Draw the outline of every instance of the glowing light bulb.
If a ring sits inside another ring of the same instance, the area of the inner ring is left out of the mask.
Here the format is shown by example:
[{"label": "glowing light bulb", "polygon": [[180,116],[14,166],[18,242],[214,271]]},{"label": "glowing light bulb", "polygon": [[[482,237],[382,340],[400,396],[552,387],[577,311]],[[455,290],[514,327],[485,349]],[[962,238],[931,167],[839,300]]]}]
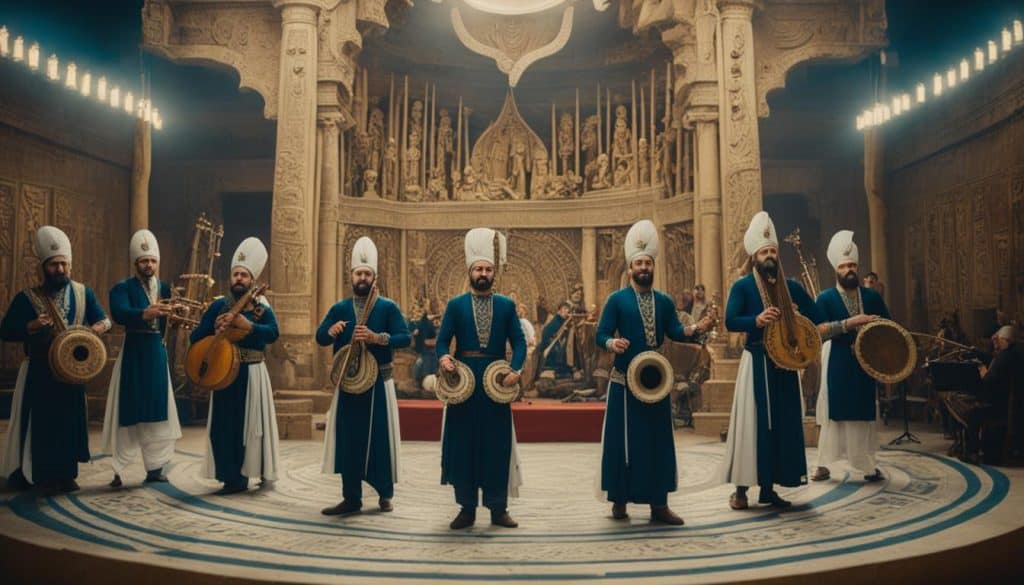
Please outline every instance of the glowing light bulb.
[{"label": "glowing light bulb", "polygon": [[1024,25],[1021,20],[1013,20],[1013,34],[1014,42],[1019,43],[1024,42]]},{"label": "glowing light bulb", "polygon": [[58,59],[55,54],[51,54],[47,61],[47,76],[50,80],[55,81],[59,80],[59,63]]},{"label": "glowing light bulb", "polygon": [[40,50],[38,43],[33,43],[30,47],[28,51],[28,63],[29,67],[33,70],[38,70],[39,66],[39,62]]},{"label": "glowing light bulb", "polygon": [[957,73],[955,68],[950,68],[947,72],[946,77],[947,87],[951,88],[956,86],[957,80]]},{"label": "glowing light bulb", "polygon": [[124,96],[124,112],[131,114],[134,112],[134,98],[132,92],[126,92]]},{"label": "glowing light bulb", "polygon": [[80,87],[80,91],[83,97],[87,97],[91,94],[91,74],[88,72],[84,72],[81,78]]},{"label": "glowing light bulb", "polygon": [[0,26],[0,56],[7,57],[9,53],[9,33],[5,26]]},{"label": "glowing light bulb", "polygon": [[107,82],[105,76],[101,76],[98,80],[97,85],[97,98],[101,101],[106,102],[108,98],[107,89],[108,91]]},{"label": "glowing light bulb", "polygon": [[892,110],[893,114],[897,116],[902,113],[902,103],[899,97],[897,96],[892,98]]},{"label": "glowing light bulb", "polygon": [[901,97],[901,103],[903,111],[908,111],[911,107],[911,97],[909,93],[904,93]]},{"label": "glowing light bulb", "polygon": [[110,103],[111,107],[116,108],[120,107],[120,89],[118,86],[114,86],[110,93]]},{"label": "glowing light bulb", "polygon": [[935,73],[933,77],[933,96],[941,96],[943,89],[943,81],[942,77],[939,73]]},{"label": "glowing light bulb", "polygon": [[77,89],[77,68],[76,64],[72,62],[68,64],[66,69],[65,86],[70,89],[75,90]]},{"label": "glowing light bulb", "polygon": [[924,83],[918,83],[915,89],[916,97],[916,102],[919,104],[926,102],[926,89]]},{"label": "glowing light bulb", "polygon": [[14,61],[19,62],[24,60],[24,41],[22,37],[18,35],[14,42],[13,53],[13,57]]},{"label": "glowing light bulb", "polygon": [[988,54],[988,64],[994,63],[998,57],[998,50],[997,46],[995,42],[990,39],[987,44]]},{"label": "glowing light bulb", "polygon": [[1003,52],[1007,52],[1011,50],[1012,46],[1012,37],[1009,29],[1004,27],[1001,32],[1001,47]]},{"label": "glowing light bulb", "polygon": [[959,70],[959,81],[965,81],[969,78],[970,70],[970,65],[967,59],[962,59],[960,63]]},{"label": "glowing light bulb", "polygon": [[985,54],[983,50],[979,47],[975,49],[974,56],[974,67],[975,71],[982,71],[985,66]]}]

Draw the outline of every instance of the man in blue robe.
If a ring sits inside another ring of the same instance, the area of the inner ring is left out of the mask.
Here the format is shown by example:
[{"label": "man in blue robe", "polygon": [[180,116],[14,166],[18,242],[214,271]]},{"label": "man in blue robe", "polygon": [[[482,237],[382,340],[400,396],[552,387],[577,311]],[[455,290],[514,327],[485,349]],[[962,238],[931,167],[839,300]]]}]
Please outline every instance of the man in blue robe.
[{"label": "man in blue robe", "polygon": [[858,270],[859,253],[851,231],[841,230],[833,236],[827,250],[827,257],[836,272],[836,286],[822,292],[815,303],[824,322],[818,327],[824,341],[820,360],[823,366],[815,415],[820,428],[817,466],[810,478],[816,482],[830,478],[829,463],[845,459],[870,482],[883,480],[883,476],[876,466],[875,456],[879,444],[875,424],[877,411],[876,398],[876,382],[862,368],[853,351],[858,328],[879,318],[892,319],[880,292],[860,285]]},{"label": "man in blue robe", "polygon": [[[503,377],[503,385],[512,386],[519,381],[527,349],[514,302],[510,298],[493,292],[496,270],[506,264],[507,245],[505,235],[488,228],[475,228],[466,234],[464,245],[471,290],[451,299],[445,309],[436,345],[440,368],[450,372],[456,369],[455,358],[468,365],[475,377],[475,387],[472,396],[463,403],[446,405],[442,437],[442,483],[454,485],[455,499],[462,509],[450,524],[451,529],[461,529],[474,525],[479,492],[483,491],[483,505],[490,509],[492,524],[507,527],[518,526],[507,511],[507,497],[517,497],[521,479],[519,471],[511,406],[492,401],[483,389],[483,373],[492,362],[506,359],[506,346],[511,345],[512,353],[510,364],[512,372]],[[450,352],[453,337],[456,342],[454,359]]]},{"label": "man in blue robe", "polygon": [[157,277],[160,253],[156,238],[149,230],[143,229],[134,233],[128,247],[137,274],[114,285],[109,294],[111,312],[115,322],[125,327],[125,341],[116,361],[109,386],[102,440],[104,452],[110,454],[114,475],[110,487],[122,486],[121,473],[141,455],[146,472],[145,482],[166,482],[162,468],[170,461],[176,440],[182,437],[170,377],[167,352],[163,337],[169,308],[159,301],[170,297],[170,286]]},{"label": "man in blue robe", "polygon": [[[370,238],[362,237],[354,244],[351,256],[351,283],[354,296],[333,305],[317,330],[316,339],[321,346],[333,345],[334,353],[353,342],[363,342],[377,362],[379,371],[371,389],[356,395],[337,388],[328,414],[322,465],[323,473],[341,474],[343,499],[339,504],[322,510],[323,515],[348,515],[358,512],[362,506],[362,484],[364,480],[374,488],[379,498],[379,509],[384,512],[392,512],[394,485],[397,481],[400,441],[397,401],[392,373],[393,350],[408,346],[411,340],[400,308],[393,300],[377,295],[366,317],[368,298],[377,278],[378,250]],[[365,317],[365,325],[358,324]]]},{"label": "man in blue robe", "polygon": [[267,261],[267,250],[259,239],[250,237],[241,242],[233,255],[231,265],[231,296],[213,301],[190,337],[192,343],[231,327],[244,331],[246,336],[236,343],[240,351],[241,365],[236,379],[225,388],[211,393],[207,432],[208,442],[201,477],[224,482],[218,495],[227,495],[247,490],[249,477],[261,477],[263,485],[276,480],[280,468],[279,441],[271,382],[264,360],[264,349],[278,338],[279,328],[273,311],[263,296],[239,314],[229,313],[232,306],[255,285]]},{"label": "man in blue robe", "polygon": [[656,226],[650,220],[642,220],[631,227],[625,239],[625,256],[629,265],[630,285],[609,295],[596,330],[596,345],[616,354],[608,391],[603,435],[600,485],[612,505],[612,516],[616,519],[628,519],[627,503],[649,504],[652,521],[681,526],[684,521],[668,507],[667,494],[677,490],[678,481],[670,396],[666,395],[655,404],[639,400],[629,389],[625,375],[632,360],[640,353],[658,349],[667,337],[679,342],[690,341],[694,334],[710,327],[710,320],[683,327],[676,313],[674,300],[668,295],[653,288],[654,264],[658,254],[658,234]]},{"label": "man in blue robe", "polygon": [[558,307],[557,311],[553,318],[547,323],[542,331],[541,350],[547,355],[542,368],[546,370],[553,370],[556,378],[568,378],[573,376],[573,371],[567,360],[567,347],[568,331],[564,331],[555,339],[563,325],[569,320],[571,305],[567,302],[562,302]]},{"label": "man in blue robe", "polygon": [[799,313],[816,323],[820,322],[814,302],[798,282],[784,279],[778,253],[778,240],[775,228],[768,214],[762,211],[754,216],[744,237],[744,247],[750,258],[751,272],[732,284],[726,307],[726,326],[729,331],[746,333],[746,340],[737,377],[724,461],[719,471],[719,480],[738,486],[730,498],[732,509],[747,509],[747,487],[757,484],[760,489],[758,502],[785,509],[791,503],[775,493],[774,484],[792,488],[806,483],[807,477],[802,418],[802,397],[798,372],[779,368],[767,354],[763,342],[764,328],[781,317],[781,309],[773,306],[766,308],[762,298],[768,294],[766,287],[787,287],[790,297]]},{"label": "man in blue robe", "polygon": [[97,335],[106,332],[111,325],[90,287],[70,279],[73,257],[70,241],[64,232],[53,226],[42,226],[35,235],[35,251],[41,264],[41,286],[26,289],[15,295],[0,325],[0,340],[23,343],[26,358],[20,366],[11,407],[11,414],[0,472],[12,487],[23,490],[35,484],[46,496],[77,491],[78,462],[89,462],[85,385],[69,384],[57,379],[49,363],[48,357],[57,319],[63,326],[88,325]]}]

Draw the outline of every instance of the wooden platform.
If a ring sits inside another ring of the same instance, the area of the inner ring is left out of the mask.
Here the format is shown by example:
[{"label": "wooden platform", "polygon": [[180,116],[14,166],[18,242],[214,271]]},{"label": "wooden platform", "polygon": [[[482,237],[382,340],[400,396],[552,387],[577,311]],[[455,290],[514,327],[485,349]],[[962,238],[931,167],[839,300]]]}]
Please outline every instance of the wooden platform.
[{"label": "wooden platform", "polygon": [[[605,406],[603,402],[583,403],[564,403],[553,400],[534,399],[529,401],[517,402],[512,405],[513,417],[518,442],[600,442],[604,416]],[[443,409],[442,403],[436,400],[398,400],[402,440],[427,441],[440,441]]]}]

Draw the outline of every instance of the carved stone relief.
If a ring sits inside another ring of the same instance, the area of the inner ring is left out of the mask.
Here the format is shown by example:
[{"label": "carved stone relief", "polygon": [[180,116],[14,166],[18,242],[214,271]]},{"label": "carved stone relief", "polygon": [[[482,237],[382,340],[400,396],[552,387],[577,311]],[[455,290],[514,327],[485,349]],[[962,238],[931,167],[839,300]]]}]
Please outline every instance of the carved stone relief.
[{"label": "carved stone relief", "polygon": [[688,221],[687,223],[665,226],[664,233],[664,239],[665,243],[660,261],[667,262],[667,282],[656,286],[677,299],[682,292],[691,289],[696,284],[694,246],[693,223]]}]

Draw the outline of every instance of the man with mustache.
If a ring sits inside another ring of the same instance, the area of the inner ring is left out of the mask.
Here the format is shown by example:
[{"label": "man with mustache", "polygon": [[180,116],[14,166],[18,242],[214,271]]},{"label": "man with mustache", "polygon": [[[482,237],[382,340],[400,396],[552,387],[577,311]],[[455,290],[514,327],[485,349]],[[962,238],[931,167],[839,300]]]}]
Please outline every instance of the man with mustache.
[{"label": "man with mustache", "polygon": [[492,362],[505,359],[507,344],[512,347],[511,372],[504,377],[502,383],[510,387],[519,381],[527,351],[526,342],[513,300],[493,291],[496,271],[507,263],[507,243],[504,235],[490,228],[475,228],[466,234],[464,244],[466,264],[471,290],[450,300],[444,313],[436,344],[440,368],[450,373],[457,368],[450,350],[451,341],[456,338],[455,358],[467,364],[475,376],[475,387],[472,396],[462,403],[446,405],[442,434],[442,483],[454,485],[455,499],[462,508],[449,527],[455,531],[474,525],[480,490],[483,494],[483,505],[491,510],[491,524],[510,528],[518,526],[507,511],[507,498],[518,496],[518,488],[522,483],[519,472],[511,405],[493,402],[483,389],[483,373]]},{"label": "man with mustache", "polygon": [[158,301],[171,297],[170,286],[157,277],[160,253],[156,238],[149,230],[143,229],[133,234],[128,249],[137,274],[114,285],[109,294],[111,312],[115,322],[125,327],[125,340],[114,367],[108,391],[102,441],[104,452],[110,453],[114,475],[110,487],[122,486],[121,473],[141,455],[146,472],[145,483],[168,481],[161,471],[171,458],[176,440],[182,437],[170,377],[167,352],[163,339],[169,308]]},{"label": "man with mustache", "polygon": [[11,415],[0,473],[7,477],[8,485],[20,490],[35,485],[46,495],[77,491],[78,462],[89,462],[85,385],[69,384],[57,379],[49,364],[48,353],[54,338],[54,322],[59,319],[64,326],[89,325],[95,334],[105,333],[111,325],[91,288],[71,279],[72,253],[70,240],[64,232],[54,226],[42,226],[35,235],[35,251],[40,262],[41,286],[24,289],[15,296],[0,325],[0,340],[22,343],[26,356],[20,367],[11,406]]},{"label": "man with mustache", "polygon": [[225,495],[247,491],[249,477],[259,476],[266,483],[276,480],[280,464],[278,431],[271,382],[264,360],[264,349],[278,338],[279,330],[275,315],[265,298],[261,296],[237,315],[229,312],[233,305],[254,286],[268,259],[267,249],[258,238],[249,237],[242,241],[232,256],[230,282],[232,295],[212,302],[189,339],[193,343],[231,328],[240,329],[245,336],[236,344],[240,352],[241,366],[235,380],[225,388],[211,393],[206,455],[201,472],[203,478],[220,480],[224,485],[217,495]]},{"label": "man with mustache", "polygon": [[678,483],[670,396],[652,404],[642,402],[629,391],[625,374],[631,361],[641,352],[658,349],[667,337],[676,341],[689,341],[695,333],[710,327],[709,319],[685,327],[679,322],[674,300],[668,295],[653,288],[654,264],[658,254],[659,241],[657,227],[650,220],[642,220],[632,226],[625,237],[625,257],[629,265],[630,285],[610,295],[604,306],[596,332],[597,346],[615,354],[609,385],[603,435],[600,485],[612,505],[612,516],[616,519],[628,519],[627,506],[629,502],[650,505],[651,520],[671,525],[683,525],[683,520],[668,507],[667,493],[676,491]]},{"label": "man with mustache", "polygon": [[[334,353],[352,342],[363,342],[377,362],[379,370],[372,389],[360,394],[351,394],[338,389],[335,393],[328,415],[322,464],[322,472],[341,474],[343,499],[339,504],[321,510],[324,515],[351,515],[362,508],[362,484],[364,480],[377,491],[380,511],[392,512],[393,485],[398,481],[398,462],[400,443],[397,399],[392,373],[392,350],[409,346],[411,338],[399,305],[392,300],[378,295],[372,306],[367,306],[371,290],[377,279],[378,251],[371,238],[361,237],[354,244],[351,255],[351,280],[353,296],[333,305],[317,330],[316,339],[321,346],[333,345]],[[357,325],[368,309],[365,325]]]},{"label": "man with mustache", "polygon": [[757,484],[760,488],[758,502],[784,509],[792,504],[774,492],[775,483],[788,488],[806,484],[807,476],[802,420],[802,399],[797,372],[780,368],[767,355],[763,341],[765,328],[782,317],[779,307],[766,307],[763,301],[769,288],[786,286],[795,309],[815,323],[820,322],[814,302],[798,282],[791,279],[784,280],[778,252],[778,240],[774,224],[766,212],[760,211],[753,217],[744,237],[744,248],[750,259],[751,273],[732,283],[726,309],[726,326],[729,331],[746,333],[746,340],[737,376],[725,455],[718,474],[721,482],[736,484],[736,492],[730,496],[730,507],[736,510],[747,509],[747,487]]},{"label": "man with mustache", "polygon": [[879,444],[875,426],[876,414],[876,382],[863,369],[852,351],[858,328],[881,317],[887,319],[892,318],[880,293],[861,284],[857,273],[859,253],[850,230],[841,230],[834,235],[827,249],[827,258],[835,269],[837,286],[822,292],[816,302],[819,314],[825,321],[818,327],[824,341],[821,355],[822,371],[816,409],[816,418],[821,427],[818,449],[818,463],[810,479],[820,481],[830,478],[829,464],[844,458],[870,482],[883,480],[883,476],[876,467],[875,454]]}]

